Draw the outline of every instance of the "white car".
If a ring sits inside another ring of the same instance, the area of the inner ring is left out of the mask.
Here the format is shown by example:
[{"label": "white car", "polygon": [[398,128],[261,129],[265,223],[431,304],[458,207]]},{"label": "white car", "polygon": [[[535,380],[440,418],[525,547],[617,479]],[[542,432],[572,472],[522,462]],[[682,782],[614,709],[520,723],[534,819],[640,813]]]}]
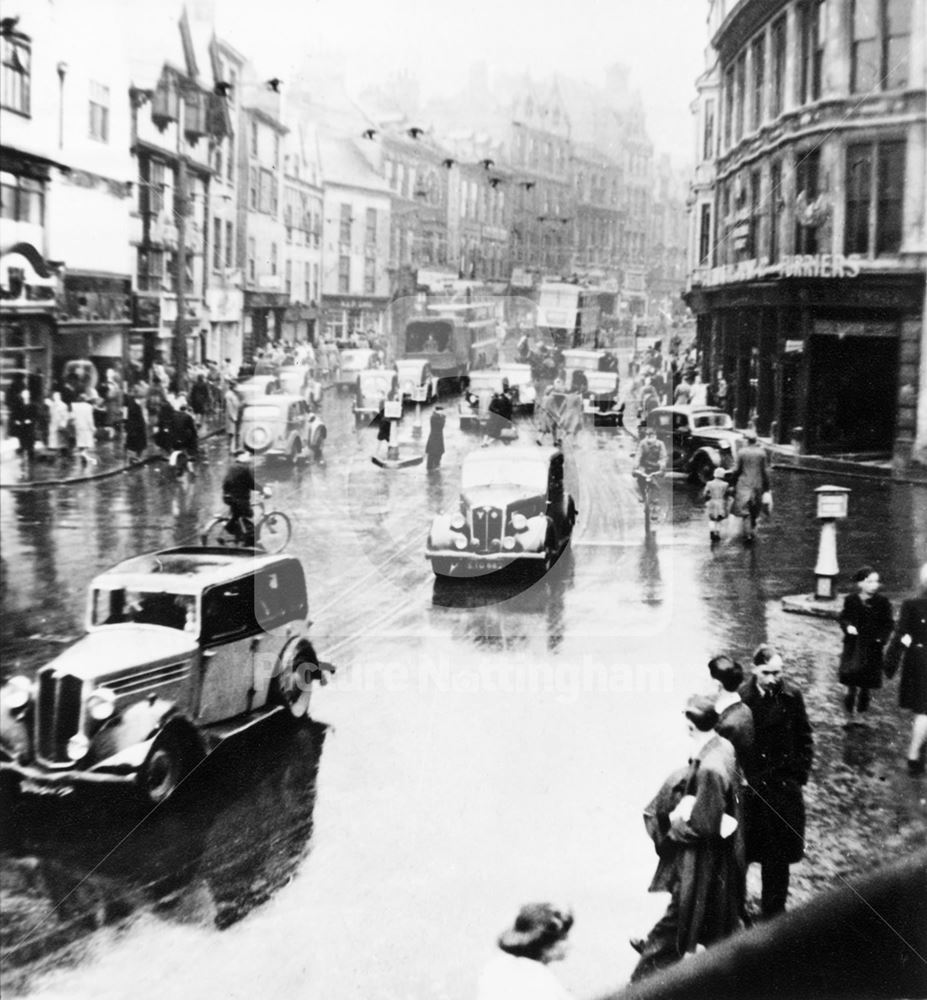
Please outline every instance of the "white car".
[{"label": "white car", "polygon": [[515,413],[533,413],[536,400],[536,390],[533,382],[531,369],[530,365],[512,362],[499,364],[499,372],[501,376],[515,392],[515,398],[513,408]]},{"label": "white car", "polygon": [[429,360],[422,358],[402,358],[395,363],[395,367],[398,378],[399,386],[403,399],[429,403],[437,396],[437,380],[432,374]]},{"label": "white car", "polygon": [[335,385],[339,387],[354,387],[359,372],[377,367],[378,356],[375,350],[368,348],[352,348],[340,351],[340,369],[334,380]]}]

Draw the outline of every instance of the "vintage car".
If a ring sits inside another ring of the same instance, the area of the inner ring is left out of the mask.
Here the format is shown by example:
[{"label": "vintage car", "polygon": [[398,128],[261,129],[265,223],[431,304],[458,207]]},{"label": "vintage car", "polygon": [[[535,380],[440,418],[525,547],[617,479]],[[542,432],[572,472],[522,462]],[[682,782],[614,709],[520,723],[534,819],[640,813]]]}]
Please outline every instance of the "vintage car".
[{"label": "vintage car", "polygon": [[466,380],[466,390],[458,405],[459,425],[461,430],[481,430],[487,423],[489,412],[489,405],[494,395],[502,392],[502,374],[497,370],[478,370],[470,373]]},{"label": "vintage car", "polygon": [[715,407],[673,405],[654,408],[647,417],[646,425],[655,429],[658,438],[664,442],[674,472],[684,472],[695,482],[706,483],[713,477],[715,468],[733,469],[737,450],[743,439],[735,429],[731,417],[722,410]]},{"label": "vintage car", "polygon": [[243,402],[255,397],[261,397],[279,392],[280,384],[276,374],[264,374],[260,375],[253,375],[236,383],[235,391]]},{"label": "vintage car", "polygon": [[388,396],[394,392],[398,394],[398,378],[395,371],[382,368],[365,370],[358,373],[356,377],[353,411],[356,424],[369,424],[377,415]]},{"label": "vintage car", "polygon": [[377,367],[378,361],[378,353],[371,348],[353,348],[340,351],[340,369],[333,377],[333,382],[338,388],[349,387],[353,388],[357,376],[359,372]]},{"label": "vintage car", "polygon": [[302,459],[310,457],[321,460],[327,430],[324,423],[301,396],[276,394],[249,398],[243,402],[238,415],[235,447],[271,458],[284,458],[295,464]]},{"label": "vintage car", "polygon": [[463,460],[460,501],[457,509],[433,518],[425,554],[437,576],[483,576],[516,563],[533,564],[543,572],[550,568],[569,542],[576,516],[576,508],[564,485],[564,456],[559,449],[547,447],[510,446],[485,448],[468,454]]},{"label": "vintage car", "polygon": [[437,396],[437,379],[433,376],[429,360],[422,358],[403,358],[394,363],[403,400],[407,399],[420,402],[429,403]]},{"label": "vintage car", "polygon": [[[593,426],[616,426],[622,423],[623,414],[619,404],[619,375],[613,353],[603,350],[569,349],[563,352],[565,384],[568,389],[578,381],[582,388],[584,414],[593,416]],[[614,371],[607,365],[611,359]]]},{"label": "vintage car", "polygon": [[315,378],[312,371],[309,367],[301,365],[293,365],[280,368],[278,375],[279,383],[283,393],[300,396],[309,404],[316,407],[321,403],[322,391],[321,383]]},{"label": "vintage car", "polygon": [[132,782],[150,804],[164,802],[218,741],[280,711],[297,719],[307,714],[313,684],[334,668],[320,662],[308,637],[308,604],[302,564],[294,557],[258,554],[253,551],[187,547],[159,551],[125,560],[92,580],[87,607],[86,635],[38,671],[35,679],[13,676],[0,691],[0,775],[23,793],[67,795],[81,782]]},{"label": "vintage car", "polygon": [[513,362],[499,362],[499,373],[514,392],[513,409],[515,413],[530,414],[534,412],[536,397],[536,389],[534,384],[530,365]]}]

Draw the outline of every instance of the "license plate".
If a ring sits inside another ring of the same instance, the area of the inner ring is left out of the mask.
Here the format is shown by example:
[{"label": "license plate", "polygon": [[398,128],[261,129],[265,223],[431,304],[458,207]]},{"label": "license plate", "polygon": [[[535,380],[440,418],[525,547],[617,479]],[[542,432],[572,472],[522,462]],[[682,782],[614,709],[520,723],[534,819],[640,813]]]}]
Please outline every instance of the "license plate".
[{"label": "license plate", "polygon": [[28,778],[24,778],[20,784],[20,790],[23,794],[27,794],[43,796],[49,796],[64,797],[71,794],[74,790],[72,786],[66,785],[50,785]]},{"label": "license plate", "polygon": [[496,570],[500,568],[500,563],[487,560],[468,560],[462,568],[466,571],[473,572],[488,572]]}]

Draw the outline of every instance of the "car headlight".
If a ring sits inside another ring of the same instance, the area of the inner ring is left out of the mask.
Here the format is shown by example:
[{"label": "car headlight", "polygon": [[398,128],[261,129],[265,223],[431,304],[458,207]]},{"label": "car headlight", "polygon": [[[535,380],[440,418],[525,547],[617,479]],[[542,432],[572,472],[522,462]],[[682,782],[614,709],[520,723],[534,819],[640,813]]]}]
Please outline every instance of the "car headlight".
[{"label": "car headlight", "polygon": [[728,441],[720,441],[719,444],[719,448],[723,450],[729,450],[731,447],[731,443]]},{"label": "car headlight", "polygon": [[458,532],[462,531],[466,526],[466,520],[461,512],[451,516],[450,525],[451,529]]},{"label": "car headlight", "polygon": [[102,687],[94,690],[88,700],[87,705],[88,711],[91,717],[98,721],[103,721],[109,718],[114,714],[116,695],[111,689]]},{"label": "car headlight", "polygon": [[511,518],[511,524],[513,529],[518,532],[525,531],[528,526],[528,519],[523,513],[514,513]]},{"label": "car headlight", "polygon": [[511,536],[506,536],[503,540],[502,544],[504,549],[508,551],[514,550],[515,546],[515,539]]},{"label": "car headlight", "polygon": [[88,738],[82,734],[77,734],[68,741],[67,748],[67,754],[70,760],[77,762],[88,754],[90,743]]},{"label": "car headlight", "polygon": [[463,534],[459,534],[454,537],[453,543],[457,549],[465,549],[468,543],[466,538]]},{"label": "car headlight", "polygon": [[11,678],[4,687],[4,700],[9,708],[14,711],[24,708],[32,700],[33,686],[26,676],[18,675]]}]

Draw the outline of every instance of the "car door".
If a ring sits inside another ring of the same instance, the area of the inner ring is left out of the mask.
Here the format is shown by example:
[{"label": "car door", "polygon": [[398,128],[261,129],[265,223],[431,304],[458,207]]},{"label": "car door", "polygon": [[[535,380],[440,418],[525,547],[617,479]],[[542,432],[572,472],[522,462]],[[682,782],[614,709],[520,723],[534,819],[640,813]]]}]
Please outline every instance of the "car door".
[{"label": "car door", "polygon": [[228,719],[254,708],[254,662],[261,644],[261,630],[255,614],[254,576],[248,576],[208,588],[202,598],[202,654],[199,698],[197,704],[197,723],[204,725]]},{"label": "car door", "polygon": [[672,437],[672,466],[679,471],[684,471],[691,453],[691,440],[692,436],[689,413],[675,413],[671,416],[673,420]]}]

